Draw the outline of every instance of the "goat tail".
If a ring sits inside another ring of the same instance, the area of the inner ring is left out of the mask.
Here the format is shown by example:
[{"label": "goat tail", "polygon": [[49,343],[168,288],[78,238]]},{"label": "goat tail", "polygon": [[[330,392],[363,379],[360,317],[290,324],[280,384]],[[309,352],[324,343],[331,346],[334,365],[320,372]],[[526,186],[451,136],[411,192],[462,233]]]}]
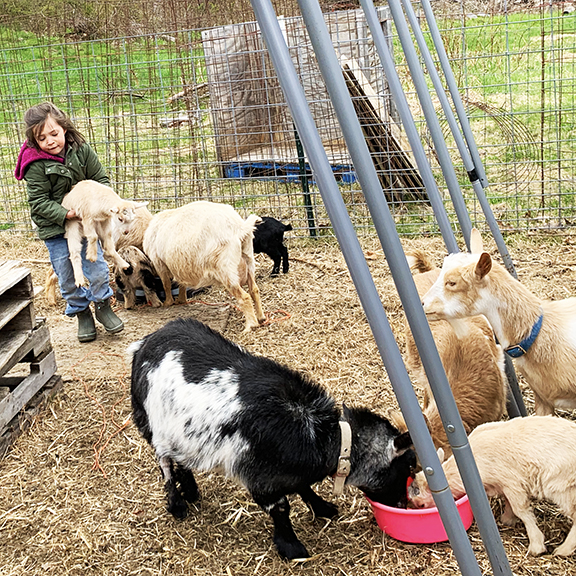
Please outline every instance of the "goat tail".
[{"label": "goat tail", "polygon": [[406,252],[406,257],[411,270],[414,273],[424,273],[436,269],[436,267],[432,262],[429,257],[427,253],[421,250],[416,249]]}]

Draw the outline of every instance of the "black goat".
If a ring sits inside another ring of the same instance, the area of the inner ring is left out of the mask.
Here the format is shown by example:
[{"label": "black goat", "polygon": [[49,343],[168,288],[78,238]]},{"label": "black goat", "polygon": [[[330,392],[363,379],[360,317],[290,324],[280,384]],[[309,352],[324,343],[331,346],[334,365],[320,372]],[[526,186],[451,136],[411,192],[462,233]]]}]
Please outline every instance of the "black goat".
[{"label": "black goat", "polygon": [[281,556],[288,558],[308,557],[308,552],[295,534],[290,521],[287,495],[295,493],[300,495],[317,517],[335,517],[337,506],[322,499],[312,490],[311,485],[337,472],[342,441],[339,422],[343,417],[351,427],[350,471],[345,483],[361,488],[371,500],[393,505],[405,499],[407,480],[416,461],[409,434],[401,434],[389,421],[365,408],[344,408],[343,415],[330,395],[321,387],[303,375],[267,358],[253,355],[196,320],[178,319],[130,346],[129,352],[133,353],[131,390],[134,422],[145,439],[154,447],[164,478],[169,512],[181,519],[187,515],[187,503],[198,499],[199,492],[192,470],[220,470],[245,486],[255,500],[274,520],[274,543]]},{"label": "black goat", "polygon": [[280,271],[280,265],[282,262],[282,272],[286,274],[289,270],[288,250],[284,244],[284,232],[292,230],[291,224],[284,224],[273,217],[261,217],[261,222],[257,223],[254,231],[253,244],[253,249],[254,253],[266,253],[273,261],[273,269],[271,275],[278,275]]}]

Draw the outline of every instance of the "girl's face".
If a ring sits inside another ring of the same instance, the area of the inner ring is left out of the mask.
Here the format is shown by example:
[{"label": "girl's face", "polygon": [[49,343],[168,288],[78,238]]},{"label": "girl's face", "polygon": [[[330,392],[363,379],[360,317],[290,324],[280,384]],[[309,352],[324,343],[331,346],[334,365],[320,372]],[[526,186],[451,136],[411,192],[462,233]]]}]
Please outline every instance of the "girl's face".
[{"label": "girl's face", "polygon": [[48,116],[42,130],[36,136],[36,140],[41,150],[52,155],[58,155],[65,148],[65,135],[66,131],[50,116]]}]

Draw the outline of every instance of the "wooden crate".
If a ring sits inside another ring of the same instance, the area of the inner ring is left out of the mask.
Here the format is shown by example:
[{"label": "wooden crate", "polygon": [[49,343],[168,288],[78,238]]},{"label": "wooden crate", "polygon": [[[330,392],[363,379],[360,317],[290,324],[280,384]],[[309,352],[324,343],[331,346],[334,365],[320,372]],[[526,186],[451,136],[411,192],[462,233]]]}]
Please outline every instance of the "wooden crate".
[{"label": "wooden crate", "polygon": [[[22,432],[29,427],[34,416],[42,410],[48,399],[62,387],[62,380],[56,373],[57,367],[48,329],[42,319],[36,318],[34,308],[34,291],[30,271],[17,261],[0,261],[0,458],[4,456],[9,447]],[[18,363],[26,363],[30,370],[28,375],[7,375]]]}]

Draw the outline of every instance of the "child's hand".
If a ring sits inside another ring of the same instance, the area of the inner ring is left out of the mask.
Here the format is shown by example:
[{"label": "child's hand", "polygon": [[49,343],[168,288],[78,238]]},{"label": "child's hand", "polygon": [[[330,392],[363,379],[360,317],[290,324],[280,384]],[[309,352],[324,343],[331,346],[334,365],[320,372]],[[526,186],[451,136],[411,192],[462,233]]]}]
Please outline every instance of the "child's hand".
[{"label": "child's hand", "polygon": [[76,218],[81,219],[76,213],[75,210],[72,209],[68,211],[68,212],[66,215],[66,219],[72,219]]}]

